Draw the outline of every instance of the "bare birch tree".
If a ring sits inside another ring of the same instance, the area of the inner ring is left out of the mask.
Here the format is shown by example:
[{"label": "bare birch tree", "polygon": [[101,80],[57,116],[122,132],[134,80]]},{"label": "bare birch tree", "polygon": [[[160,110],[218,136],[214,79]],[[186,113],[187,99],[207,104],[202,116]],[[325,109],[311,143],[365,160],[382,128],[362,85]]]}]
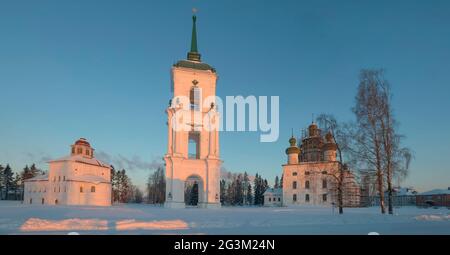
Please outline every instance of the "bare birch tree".
[{"label": "bare birch tree", "polygon": [[392,97],[389,84],[383,77],[382,71],[380,74],[382,82],[379,84],[380,86],[381,105],[383,113],[382,117],[380,121],[382,136],[384,156],[384,166],[386,174],[387,189],[388,195],[388,210],[389,214],[393,214],[393,179],[396,174],[400,178],[406,176],[412,156],[411,151],[407,148],[402,148],[400,143],[403,136],[397,134],[396,130],[397,124],[393,114],[391,103],[391,97]]},{"label": "bare birch tree", "polygon": [[360,74],[360,80],[356,97],[355,98],[355,105],[352,109],[356,117],[356,128],[353,133],[354,143],[353,154],[356,160],[366,166],[364,168],[375,171],[376,175],[377,188],[380,200],[380,208],[383,215],[386,211],[384,201],[384,180],[383,157],[383,138],[380,120],[383,116],[382,100],[379,87],[383,80],[381,78],[381,71],[375,70],[362,70]]},{"label": "bare birch tree", "polygon": [[406,176],[410,161],[412,157],[409,149],[400,147],[400,143],[402,136],[397,134],[396,129],[396,122],[393,116],[391,101],[390,85],[384,77],[383,70],[362,70],[360,76],[360,81],[353,111],[356,117],[356,124],[352,134],[353,142],[350,147],[355,160],[362,164],[362,168],[375,172],[381,210],[383,214],[386,212],[384,200],[385,183],[387,187],[388,199],[388,212],[393,215],[393,177],[397,176],[399,178]]},{"label": "bare birch tree", "polygon": [[327,114],[321,114],[317,117],[317,121],[319,126],[330,132],[333,138],[333,141],[336,145],[338,156],[338,171],[335,173],[328,173],[329,176],[333,177],[336,182],[337,186],[337,203],[339,214],[343,214],[343,209],[344,205],[343,201],[344,185],[344,166],[342,153],[341,142],[344,143],[345,139],[345,136],[343,132],[339,127],[338,123],[334,117],[334,116]]}]

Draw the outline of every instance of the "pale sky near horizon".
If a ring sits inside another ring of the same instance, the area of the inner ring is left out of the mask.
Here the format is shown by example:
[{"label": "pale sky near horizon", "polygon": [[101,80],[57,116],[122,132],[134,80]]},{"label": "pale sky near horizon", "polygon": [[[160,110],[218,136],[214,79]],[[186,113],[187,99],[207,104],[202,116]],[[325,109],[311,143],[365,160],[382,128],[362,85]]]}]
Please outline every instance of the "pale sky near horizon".
[{"label": "pale sky near horizon", "polygon": [[395,114],[400,124],[400,132],[406,136],[404,144],[412,149],[415,155],[409,176],[401,185],[415,187],[420,191],[450,187],[450,174],[447,159],[450,154],[450,122],[447,111],[450,107],[450,1],[441,0],[429,1],[412,0],[382,1],[357,0],[327,1],[199,1],[51,0],[2,0],[0,6],[0,165],[10,163],[15,171],[19,171],[27,164],[34,163],[47,170],[45,160],[69,154],[70,145],[80,137],[86,137],[98,153],[127,168],[135,184],[143,185],[152,167],[157,166],[166,150],[166,116],[164,111],[170,98],[170,66],[178,60],[185,58],[190,45],[192,7],[199,9],[197,23],[199,49],[203,60],[216,68],[219,75],[217,91],[219,96],[280,96],[280,137],[276,143],[259,143],[259,133],[222,132],[221,137],[221,154],[226,169],[233,172],[260,173],[270,181],[281,174],[281,166],[286,160],[285,150],[293,127],[297,135],[310,123],[312,114],[330,113],[342,121],[353,120],[352,110],[359,72],[361,68],[384,68],[393,89]]}]

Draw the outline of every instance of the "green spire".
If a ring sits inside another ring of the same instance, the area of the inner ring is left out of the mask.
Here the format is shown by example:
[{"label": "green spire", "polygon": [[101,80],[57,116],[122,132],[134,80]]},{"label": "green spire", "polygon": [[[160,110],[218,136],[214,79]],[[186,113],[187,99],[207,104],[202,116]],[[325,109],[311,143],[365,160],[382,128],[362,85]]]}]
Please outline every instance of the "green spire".
[{"label": "green spire", "polygon": [[198,53],[197,42],[196,24],[196,17],[194,14],[192,18],[193,20],[192,36],[191,45],[191,52],[195,52]]},{"label": "green spire", "polygon": [[192,18],[193,20],[192,35],[191,44],[191,48],[187,55],[188,60],[196,61],[200,61],[200,56],[201,56],[198,52],[197,41],[196,22],[196,17],[194,14]]}]

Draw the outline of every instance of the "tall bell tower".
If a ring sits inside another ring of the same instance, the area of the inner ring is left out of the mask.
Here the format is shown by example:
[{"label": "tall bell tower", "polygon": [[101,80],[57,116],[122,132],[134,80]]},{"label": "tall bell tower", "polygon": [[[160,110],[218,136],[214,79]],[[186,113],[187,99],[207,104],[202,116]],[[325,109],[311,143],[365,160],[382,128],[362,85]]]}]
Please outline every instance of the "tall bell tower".
[{"label": "tall bell tower", "polygon": [[205,63],[201,62],[201,57],[197,47],[196,15],[192,17],[193,22],[191,48],[187,55],[187,60],[181,60],[174,64],[171,70],[172,78],[172,84],[171,88],[173,96],[166,111],[168,118],[168,143],[167,152],[164,157],[166,176],[166,199],[165,206],[172,208],[185,208],[185,195],[186,183],[190,182],[196,184],[197,200],[195,204],[199,207],[208,208],[220,207],[220,170],[221,162],[219,151],[219,135],[218,130],[220,118],[216,104],[216,82],[218,77],[215,69]]}]

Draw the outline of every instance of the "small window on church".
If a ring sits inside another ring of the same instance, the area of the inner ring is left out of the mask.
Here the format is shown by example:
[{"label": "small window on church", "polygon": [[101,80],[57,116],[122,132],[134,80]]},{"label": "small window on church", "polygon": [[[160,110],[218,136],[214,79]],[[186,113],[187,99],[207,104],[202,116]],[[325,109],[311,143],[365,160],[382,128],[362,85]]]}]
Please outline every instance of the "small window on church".
[{"label": "small window on church", "polygon": [[80,193],[83,193],[83,188],[84,187],[80,186]]},{"label": "small window on church", "polygon": [[293,181],[292,189],[293,187],[293,189],[297,189],[297,182],[295,181]]},{"label": "small window on church", "polygon": [[307,194],[305,196],[305,202],[309,202],[310,200],[310,196],[311,195]]},{"label": "small window on church", "polygon": [[95,192],[95,186],[91,186],[91,192]]},{"label": "small window on church", "polygon": [[197,132],[189,132],[189,136],[188,153],[188,158],[193,159],[199,159],[200,157],[200,134]]},{"label": "small window on church", "polygon": [[58,182],[62,181],[61,180],[61,176],[58,176]]},{"label": "small window on church", "polygon": [[323,194],[322,196],[323,202],[326,202],[327,200],[327,194]]},{"label": "small window on church", "polygon": [[88,150],[87,149],[85,153],[88,157],[90,155],[90,151]]},{"label": "small window on church", "polygon": [[271,202],[271,198],[269,197],[268,201]]},{"label": "small window on church", "polygon": [[296,202],[297,200],[297,195],[295,194],[293,194],[293,202]]},{"label": "small window on church", "polygon": [[297,176],[297,172],[293,172],[293,176]]},{"label": "small window on church", "polygon": [[322,181],[322,188],[327,188],[327,181],[328,180],[324,179]]},{"label": "small window on church", "polygon": [[309,189],[310,187],[310,182],[309,181],[305,181],[305,189]]}]

